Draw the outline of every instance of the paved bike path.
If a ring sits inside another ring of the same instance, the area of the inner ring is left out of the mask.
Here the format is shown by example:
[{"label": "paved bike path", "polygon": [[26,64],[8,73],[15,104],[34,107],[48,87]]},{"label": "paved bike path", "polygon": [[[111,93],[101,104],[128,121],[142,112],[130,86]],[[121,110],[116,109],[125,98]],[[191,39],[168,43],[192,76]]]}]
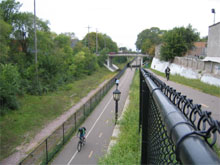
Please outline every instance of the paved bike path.
[{"label": "paved bike path", "polygon": [[[148,69],[146,70],[150,72],[153,74],[168,85],[172,87],[182,94],[187,96],[187,98],[192,99],[194,104],[201,104],[202,106],[202,110],[212,112],[211,117],[212,115],[213,119],[220,121],[220,98],[209,94],[204,93],[198,90],[191,88],[191,87],[176,83],[171,81],[167,81],[164,77],[159,76],[152,72],[152,71]],[[220,148],[220,136],[218,133],[217,143]],[[172,75],[169,76],[172,77]]]},{"label": "paved bike path", "polygon": [[[198,90],[194,89],[191,87],[176,83],[171,81],[167,81],[164,77],[159,76],[153,73],[152,72],[152,71],[148,69],[146,69],[168,85],[172,87],[182,94],[187,96],[187,98],[193,99],[193,103],[196,104],[201,104],[202,106],[202,110],[207,110],[212,112],[212,117],[217,120],[220,120],[220,98],[209,94],[204,93]],[[172,75],[169,76],[172,77]]]},{"label": "paved bike path", "polygon": [[[86,144],[79,153],[77,150],[78,137],[73,137],[64,147],[62,151],[58,154],[51,164],[90,164],[97,164],[99,158],[105,154],[107,150],[113,131],[114,127],[115,111],[115,102],[113,99],[113,92],[115,89],[115,85],[106,95],[83,124],[87,129],[86,140]],[[119,108],[118,106],[119,113],[119,117],[123,108],[127,97],[129,93],[130,85],[132,81],[134,74],[135,69],[131,70],[132,69],[127,69],[123,76],[121,77],[119,85],[119,89],[121,92],[121,98],[119,102]]]}]

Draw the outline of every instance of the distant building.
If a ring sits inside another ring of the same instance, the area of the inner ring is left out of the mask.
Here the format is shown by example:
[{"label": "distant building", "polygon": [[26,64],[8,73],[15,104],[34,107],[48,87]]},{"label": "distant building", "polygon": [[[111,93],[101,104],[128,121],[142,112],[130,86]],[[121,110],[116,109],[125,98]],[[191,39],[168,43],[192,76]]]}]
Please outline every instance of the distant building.
[{"label": "distant building", "polygon": [[194,48],[193,46],[192,50],[191,50],[186,54],[193,56],[199,57],[203,56],[203,57],[207,56],[207,42],[194,42]]},{"label": "distant building", "polygon": [[220,59],[220,22],[217,23],[211,26],[209,26],[208,41],[208,49],[207,56],[210,57],[219,57]]},{"label": "distant building", "polygon": [[203,60],[205,63],[205,67],[210,66],[210,72],[216,74],[220,75],[220,22],[217,23],[211,26],[209,26],[208,41],[208,46],[207,57]]}]

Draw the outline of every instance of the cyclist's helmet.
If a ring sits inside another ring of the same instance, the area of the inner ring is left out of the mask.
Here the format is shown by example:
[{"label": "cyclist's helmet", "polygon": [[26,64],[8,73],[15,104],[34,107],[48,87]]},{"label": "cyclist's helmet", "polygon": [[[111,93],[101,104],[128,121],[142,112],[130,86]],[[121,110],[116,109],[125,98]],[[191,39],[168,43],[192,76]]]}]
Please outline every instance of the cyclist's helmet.
[{"label": "cyclist's helmet", "polygon": [[82,131],[87,129],[85,127],[81,127],[80,129],[79,127],[79,131]]}]

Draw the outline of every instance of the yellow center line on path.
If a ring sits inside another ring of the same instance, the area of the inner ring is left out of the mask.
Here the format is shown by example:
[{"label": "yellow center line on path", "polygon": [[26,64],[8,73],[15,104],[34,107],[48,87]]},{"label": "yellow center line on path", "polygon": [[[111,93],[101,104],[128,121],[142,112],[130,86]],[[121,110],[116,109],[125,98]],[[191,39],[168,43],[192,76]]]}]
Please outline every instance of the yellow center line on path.
[{"label": "yellow center line on path", "polygon": [[106,124],[108,124],[109,120],[106,120]]},{"label": "yellow center line on path", "polygon": [[91,151],[88,157],[88,158],[92,158],[91,157],[93,153],[93,151]]},{"label": "yellow center line on path", "polygon": [[99,135],[99,138],[101,138],[103,134],[102,131]]}]

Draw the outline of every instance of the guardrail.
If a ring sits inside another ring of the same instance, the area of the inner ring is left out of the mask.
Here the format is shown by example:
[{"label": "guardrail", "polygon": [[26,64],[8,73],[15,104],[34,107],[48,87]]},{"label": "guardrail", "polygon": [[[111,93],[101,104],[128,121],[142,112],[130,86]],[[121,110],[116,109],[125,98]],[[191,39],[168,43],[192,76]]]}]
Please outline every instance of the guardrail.
[{"label": "guardrail", "polygon": [[115,78],[120,78],[123,74],[127,68],[127,64],[121,71],[106,84],[97,92],[83,105],[59,127],[48,137],[40,144],[25,158],[19,163],[19,165],[42,164],[48,164],[48,163],[68,140],[72,137],[73,133],[75,133],[84,120],[86,119],[96,106],[104,96],[111,88],[115,83]]},{"label": "guardrail", "polygon": [[168,86],[163,82],[144,69],[140,69],[140,111],[139,132],[142,128],[141,164],[220,164],[220,160],[212,148],[220,134],[220,122],[211,118],[211,112],[203,111],[201,109],[201,105],[193,104],[193,100],[187,98],[173,88]]}]

